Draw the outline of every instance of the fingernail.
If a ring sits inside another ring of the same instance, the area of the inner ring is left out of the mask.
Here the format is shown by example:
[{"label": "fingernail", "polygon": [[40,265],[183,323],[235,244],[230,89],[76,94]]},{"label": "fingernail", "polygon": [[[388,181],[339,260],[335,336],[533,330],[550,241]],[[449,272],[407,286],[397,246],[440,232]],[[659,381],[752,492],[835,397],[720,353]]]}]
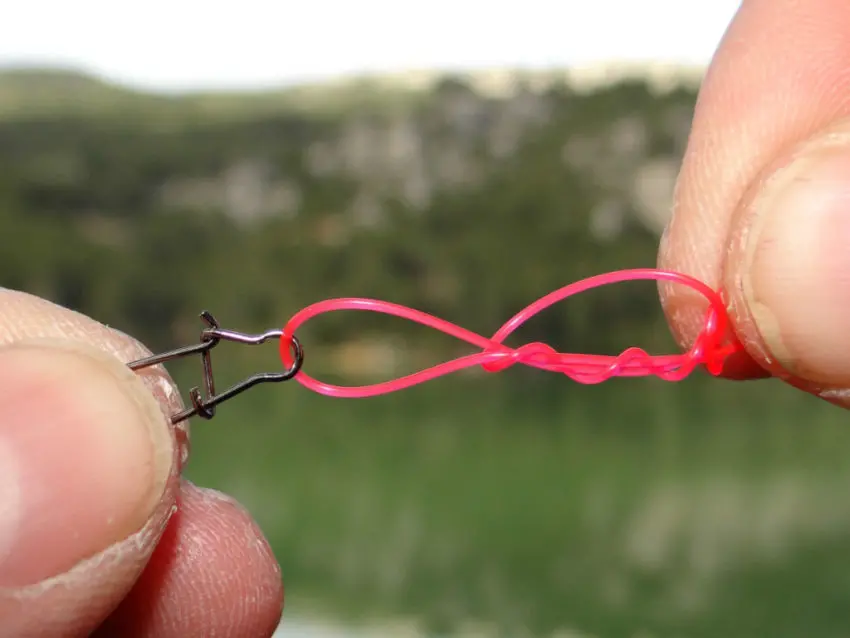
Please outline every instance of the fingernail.
[{"label": "fingernail", "polygon": [[786,371],[808,381],[832,384],[850,384],[850,149],[833,145],[797,160],[768,181],[764,194],[756,198],[752,209],[754,216],[745,254],[743,292],[757,327],[770,354]]},{"label": "fingernail", "polygon": [[34,344],[0,348],[0,587],[26,586],[64,573],[80,562],[130,536],[148,521],[162,497],[170,472],[173,456],[171,434],[158,404],[138,378],[117,360],[83,346]]}]

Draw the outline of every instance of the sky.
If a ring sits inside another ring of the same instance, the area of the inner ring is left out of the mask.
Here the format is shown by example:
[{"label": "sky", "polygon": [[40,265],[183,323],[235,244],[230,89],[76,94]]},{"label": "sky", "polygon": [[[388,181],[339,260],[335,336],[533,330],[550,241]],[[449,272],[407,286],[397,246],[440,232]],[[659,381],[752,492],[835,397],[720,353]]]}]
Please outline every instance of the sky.
[{"label": "sky", "polygon": [[163,91],[264,88],[353,74],[426,69],[456,70],[501,67],[529,68],[582,66],[605,61],[655,61],[693,65],[707,64],[741,0],[430,0],[426,2],[379,0],[232,0],[220,3],[197,0],[144,0],[132,4],[110,0],[29,0],[10,3],[0,19],[0,64],[73,67],[140,88]]}]

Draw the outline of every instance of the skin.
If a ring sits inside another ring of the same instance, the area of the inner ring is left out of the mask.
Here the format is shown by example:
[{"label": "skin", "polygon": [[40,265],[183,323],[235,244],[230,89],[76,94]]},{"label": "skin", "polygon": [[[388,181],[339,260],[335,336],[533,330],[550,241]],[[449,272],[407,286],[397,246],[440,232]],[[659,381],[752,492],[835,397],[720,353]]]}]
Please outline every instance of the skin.
[{"label": "skin", "polygon": [[[166,417],[180,406],[179,393],[163,372],[129,373],[123,363],[148,353],[138,342],[84,317],[22,293],[0,290],[0,611],[5,635],[170,637],[214,636],[258,638],[271,636],[281,616],[283,598],[280,571],[261,533],[244,509],[226,496],[188,484],[179,475],[188,452],[188,430],[170,427]],[[850,4],[844,0],[750,0],[743,3],[717,53],[701,91],[691,136],[675,196],[675,212],[660,245],[658,267],[685,272],[725,291],[735,332],[748,352],[727,365],[726,375],[739,380],[773,376],[844,408],[850,405],[850,215],[842,215],[850,170],[850,110]],[[689,292],[662,284],[661,300],[672,329],[684,348],[690,345],[702,327],[703,305]]]},{"label": "skin", "polygon": [[[3,636],[108,636],[165,638],[214,636],[254,638],[271,636],[279,623],[284,602],[280,568],[255,522],[240,505],[221,493],[196,487],[179,477],[188,453],[187,424],[173,427],[167,418],[183,405],[176,387],[165,373],[154,369],[135,375],[123,364],[150,353],[133,339],[85,317],[32,296],[0,289],[0,614]],[[3,528],[17,520],[17,534]]]},{"label": "skin", "polygon": [[[701,89],[690,138],[675,195],[674,213],[660,244],[658,266],[684,272],[726,292],[734,328],[748,354],[728,365],[727,376],[748,380],[772,375],[845,408],[850,404],[850,332],[846,328],[850,322],[850,213],[845,206],[850,163],[850,73],[846,64],[850,50],[850,5],[842,0],[750,0],[743,3],[717,51]],[[683,346],[691,344],[702,325],[703,308],[688,292],[661,285],[661,299],[675,335]]]}]

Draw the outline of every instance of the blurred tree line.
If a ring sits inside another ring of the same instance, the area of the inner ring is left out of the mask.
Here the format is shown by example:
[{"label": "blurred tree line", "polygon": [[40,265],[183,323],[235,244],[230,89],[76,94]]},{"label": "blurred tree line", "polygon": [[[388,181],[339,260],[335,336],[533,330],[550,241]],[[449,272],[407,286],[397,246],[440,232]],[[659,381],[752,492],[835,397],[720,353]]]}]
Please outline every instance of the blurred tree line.
[{"label": "blurred tree line", "polygon": [[[197,338],[197,312],[207,307],[228,325],[251,331],[281,324],[303,305],[333,296],[373,296],[413,306],[488,334],[530,301],[576,279],[613,269],[654,265],[660,226],[635,204],[639,187],[653,186],[652,163],[675,167],[683,151],[695,96],[691,89],[677,89],[661,94],[642,82],[625,82],[583,94],[561,85],[539,90],[521,87],[504,98],[480,95],[461,79],[447,78],[427,94],[406,103],[317,113],[291,110],[221,118],[179,108],[97,110],[0,118],[0,284],[47,297],[135,335],[156,349]],[[544,339],[560,349],[612,351],[637,343],[647,347],[670,347],[653,285],[630,284],[594,291],[549,311],[522,330],[522,339]],[[363,313],[339,313],[309,324],[313,343],[338,344],[360,338],[405,340],[413,357],[456,350],[458,344],[416,325]]]}]

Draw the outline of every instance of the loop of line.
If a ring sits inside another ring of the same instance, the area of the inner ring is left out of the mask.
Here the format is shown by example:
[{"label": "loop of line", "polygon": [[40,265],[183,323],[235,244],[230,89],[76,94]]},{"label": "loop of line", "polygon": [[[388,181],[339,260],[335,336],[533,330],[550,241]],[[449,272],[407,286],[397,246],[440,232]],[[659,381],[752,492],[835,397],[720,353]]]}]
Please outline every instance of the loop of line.
[{"label": "loop of line", "polygon": [[[702,365],[713,375],[721,374],[725,358],[743,348],[738,342],[725,342],[729,322],[724,303],[720,295],[705,284],[684,274],[656,269],[632,269],[597,275],[563,287],[530,304],[505,323],[492,337],[486,338],[447,321],[417,310],[380,300],[357,298],[342,298],[326,300],[310,305],[293,316],[284,328],[280,344],[280,358],[287,369],[292,364],[291,337],[304,322],[320,314],[343,310],[372,311],[404,318],[436,329],[478,348],[480,352],[464,356],[394,380],[365,386],[349,387],[332,385],[319,381],[300,371],[294,378],[305,387],[322,395],[344,398],[364,398],[401,390],[467,368],[478,366],[489,372],[499,372],[517,364],[562,374],[581,384],[597,384],[618,375],[632,377],[654,375],[666,381],[679,381],[688,376],[697,366]],[[530,318],[565,298],[599,286],[632,280],[663,280],[688,286],[706,298],[709,304],[703,329],[688,352],[676,355],[651,355],[637,347],[628,348],[618,356],[559,353],[546,344],[536,342],[513,348],[504,345],[505,340]]]}]

